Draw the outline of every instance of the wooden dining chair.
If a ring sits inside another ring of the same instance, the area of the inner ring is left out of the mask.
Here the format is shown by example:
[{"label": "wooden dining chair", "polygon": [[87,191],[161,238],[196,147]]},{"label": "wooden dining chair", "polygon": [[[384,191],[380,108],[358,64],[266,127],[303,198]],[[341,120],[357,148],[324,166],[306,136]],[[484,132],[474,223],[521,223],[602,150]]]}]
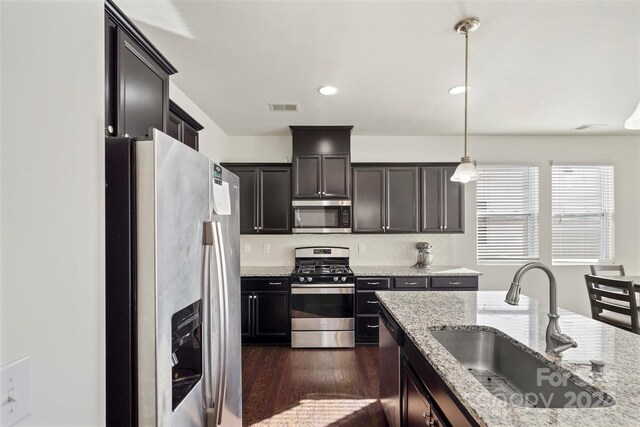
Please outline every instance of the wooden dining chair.
[{"label": "wooden dining chair", "polygon": [[585,275],[585,279],[591,308],[592,318],[607,324],[639,334],[640,334],[639,317],[638,305],[635,296],[633,281],[623,281],[592,275]]},{"label": "wooden dining chair", "polygon": [[597,276],[625,276],[625,271],[623,265],[590,265],[591,274]]}]

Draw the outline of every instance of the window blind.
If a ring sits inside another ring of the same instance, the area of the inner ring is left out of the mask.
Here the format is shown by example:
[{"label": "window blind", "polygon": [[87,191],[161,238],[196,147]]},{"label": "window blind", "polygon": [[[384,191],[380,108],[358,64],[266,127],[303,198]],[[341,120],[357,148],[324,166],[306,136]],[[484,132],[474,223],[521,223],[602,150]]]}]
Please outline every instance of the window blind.
[{"label": "window blind", "polygon": [[518,264],[539,259],[538,227],[539,195],[539,167],[529,165],[479,165],[478,170],[481,179],[477,182],[477,250],[478,264]]},{"label": "window blind", "polygon": [[590,165],[583,166],[567,165],[552,165],[552,249],[553,265],[612,263],[614,259],[614,166]]}]

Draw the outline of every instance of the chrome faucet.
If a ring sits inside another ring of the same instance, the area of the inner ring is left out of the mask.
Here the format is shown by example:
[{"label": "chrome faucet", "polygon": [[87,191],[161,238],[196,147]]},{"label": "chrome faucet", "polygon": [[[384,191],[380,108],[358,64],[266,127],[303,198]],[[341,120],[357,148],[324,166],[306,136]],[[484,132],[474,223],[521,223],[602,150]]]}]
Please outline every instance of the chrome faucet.
[{"label": "chrome faucet", "polygon": [[532,269],[539,269],[545,272],[549,278],[550,286],[550,302],[549,323],[546,332],[546,352],[561,357],[561,353],[571,348],[577,347],[577,343],[572,338],[565,334],[561,333],[560,327],[558,322],[559,316],[557,312],[556,280],[550,269],[545,265],[539,262],[533,262],[524,265],[517,271],[512,282],[506,297],[505,302],[511,305],[518,305],[521,289],[520,283],[523,276],[526,272]]}]

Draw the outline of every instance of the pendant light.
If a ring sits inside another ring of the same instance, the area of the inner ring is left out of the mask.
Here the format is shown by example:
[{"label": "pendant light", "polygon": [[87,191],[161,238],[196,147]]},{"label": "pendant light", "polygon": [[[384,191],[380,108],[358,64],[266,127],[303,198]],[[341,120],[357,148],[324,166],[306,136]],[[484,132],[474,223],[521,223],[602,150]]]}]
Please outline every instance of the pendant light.
[{"label": "pendant light", "polygon": [[476,30],[480,24],[479,18],[467,18],[457,23],[454,28],[456,32],[465,36],[465,79],[464,86],[467,90],[464,91],[464,154],[459,165],[456,169],[454,174],[450,179],[451,181],[465,183],[472,181],[476,181],[479,177],[478,173],[475,167],[467,153],[467,120],[468,98],[468,38],[468,34]]},{"label": "pendant light", "polygon": [[625,121],[624,126],[626,129],[633,130],[639,130],[640,128],[640,103],[639,103],[636,109],[629,118]]}]

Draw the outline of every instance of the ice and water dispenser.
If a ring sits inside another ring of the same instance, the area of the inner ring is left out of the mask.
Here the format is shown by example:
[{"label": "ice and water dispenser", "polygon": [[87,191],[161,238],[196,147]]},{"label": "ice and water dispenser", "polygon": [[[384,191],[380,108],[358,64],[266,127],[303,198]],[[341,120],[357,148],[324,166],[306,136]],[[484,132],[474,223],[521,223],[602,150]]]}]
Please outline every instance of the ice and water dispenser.
[{"label": "ice and water dispenser", "polygon": [[171,356],[172,372],[172,409],[174,410],[197,384],[202,376],[202,362],[203,358],[202,337],[202,315],[201,311],[202,299],[180,310],[172,315],[172,352]]}]

